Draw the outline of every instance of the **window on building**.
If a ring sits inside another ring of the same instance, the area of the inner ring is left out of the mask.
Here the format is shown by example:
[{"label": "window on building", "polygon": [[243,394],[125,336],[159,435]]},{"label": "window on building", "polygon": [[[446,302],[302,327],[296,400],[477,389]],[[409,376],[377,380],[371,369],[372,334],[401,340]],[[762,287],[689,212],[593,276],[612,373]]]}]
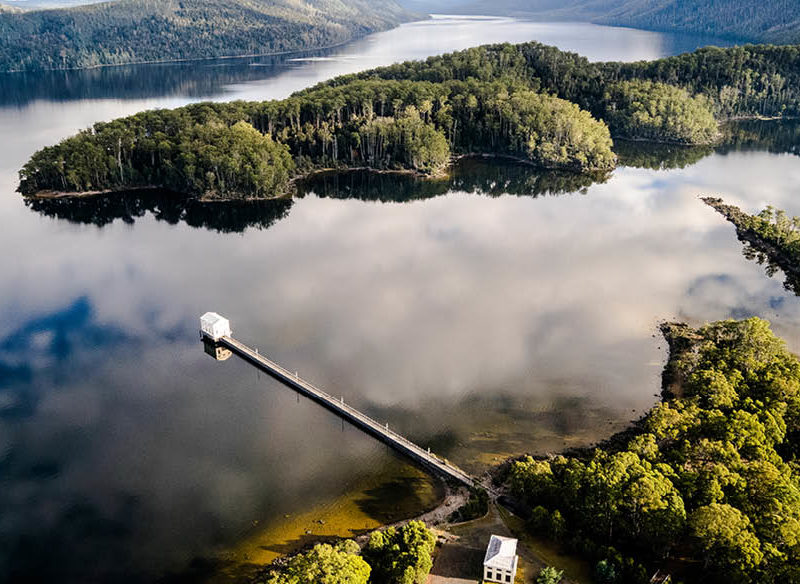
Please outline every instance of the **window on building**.
[{"label": "window on building", "polygon": [[506,574],[505,579],[506,582],[509,583],[511,582],[511,576],[510,574]]},{"label": "window on building", "polygon": [[486,579],[492,579],[493,576],[491,570],[487,570],[486,577]]}]

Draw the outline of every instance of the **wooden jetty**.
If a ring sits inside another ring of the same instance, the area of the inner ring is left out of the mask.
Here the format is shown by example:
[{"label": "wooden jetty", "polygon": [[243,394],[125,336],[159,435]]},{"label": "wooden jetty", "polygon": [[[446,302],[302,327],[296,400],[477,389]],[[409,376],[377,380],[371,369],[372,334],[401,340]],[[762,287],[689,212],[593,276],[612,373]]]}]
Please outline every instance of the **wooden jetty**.
[{"label": "wooden jetty", "polygon": [[398,433],[390,429],[388,423],[382,424],[344,402],[343,398],[335,398],[264,356],[257,351],[232,337],[229,322],[215,313],[207,313],[201,321],[201,333],[205,342],[222,347],[301,394],[328,409],[349,423],[381,441],[399,453],[407,457],[429,471],[441,477],[472,488],[480,485],[478,481],[445,460],[415,444]]}]

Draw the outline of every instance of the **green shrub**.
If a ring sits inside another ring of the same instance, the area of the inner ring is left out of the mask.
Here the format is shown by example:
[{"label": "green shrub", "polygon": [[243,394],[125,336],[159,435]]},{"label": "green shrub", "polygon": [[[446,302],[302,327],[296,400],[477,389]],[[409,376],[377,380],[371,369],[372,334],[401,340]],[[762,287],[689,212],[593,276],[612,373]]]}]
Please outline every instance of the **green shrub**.
[{"label": "green shrub", "polygon": [[556,568],[548,566],[542,569],[537,577],[536,584],[558,584],[561,582],[563,575],[563,571],[557,570]]}]

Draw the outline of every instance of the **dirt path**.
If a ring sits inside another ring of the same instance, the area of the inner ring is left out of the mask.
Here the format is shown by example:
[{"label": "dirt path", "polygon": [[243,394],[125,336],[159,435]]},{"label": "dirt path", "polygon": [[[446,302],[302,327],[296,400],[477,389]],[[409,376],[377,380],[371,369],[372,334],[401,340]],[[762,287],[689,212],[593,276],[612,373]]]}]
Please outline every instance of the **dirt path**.
[{"label": "dirt path", "polygon": [[482,562],[487,544],[492,534],[518,538],[519,544],[517,552],[520,558],[519,568],[515,584],[533,584],[541,569],[549,565],[565,570],[563,584],[587,584],[589,580],[589,568],[578,559],[561,554],[560,551],[546,541],[541,541],[526,534],[523,522],[506,511],[492,504],[489,513],[483,518],[457,525],[450,526],[441,536],[445,541],[439,549],[427,584],[479,584],[482,576]]}]

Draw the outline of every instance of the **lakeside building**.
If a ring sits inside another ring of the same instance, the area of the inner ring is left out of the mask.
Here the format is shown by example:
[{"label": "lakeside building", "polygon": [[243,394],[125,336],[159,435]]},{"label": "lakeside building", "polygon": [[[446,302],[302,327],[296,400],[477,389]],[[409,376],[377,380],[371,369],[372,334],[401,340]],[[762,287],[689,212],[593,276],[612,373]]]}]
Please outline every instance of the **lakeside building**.
[{"label": "lakeside building", "polygon": [[492,535],[489,542],[483,564],[484,570],[483,578],[484,582],[490,582],[502,584],[510,584],[514,582],[516,575],[518,564],[518,557],[516,552],[518,540],[516,539]]},{"label": "lakeside building", "polygon": [[201,318],[201,331],[204,336],[214,341],[218,341],[225,336],[232,336],[231,328],[229,320],[214,312],[206,312]]}]

